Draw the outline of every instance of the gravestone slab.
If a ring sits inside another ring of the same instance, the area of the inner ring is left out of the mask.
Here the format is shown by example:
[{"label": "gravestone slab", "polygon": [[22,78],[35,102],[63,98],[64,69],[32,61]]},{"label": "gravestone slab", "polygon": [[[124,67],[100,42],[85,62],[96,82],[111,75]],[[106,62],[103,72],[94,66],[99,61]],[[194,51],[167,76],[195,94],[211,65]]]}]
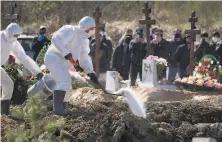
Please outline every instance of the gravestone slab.
[{"label": "gravestone slab", "polygon": [[192,139],[192,142],[217,142],[215,139],[211,138],[207,137],[209,138],[205,137],[196,137]]},{"label": "gravestone slab", "polygon": [[157,86],[157,72],[156,61],[152,59],[143,59],[142,72],[142,82],[141,86],[148,87],[152,88],[153,87]]},{"label": "gravestone slab", "polygon": [[106,90],[110,92],[114,92],[119,90],[120,89],[120,85],[119,76],[118,72],[114,71],[107,71],[106,74]]}]

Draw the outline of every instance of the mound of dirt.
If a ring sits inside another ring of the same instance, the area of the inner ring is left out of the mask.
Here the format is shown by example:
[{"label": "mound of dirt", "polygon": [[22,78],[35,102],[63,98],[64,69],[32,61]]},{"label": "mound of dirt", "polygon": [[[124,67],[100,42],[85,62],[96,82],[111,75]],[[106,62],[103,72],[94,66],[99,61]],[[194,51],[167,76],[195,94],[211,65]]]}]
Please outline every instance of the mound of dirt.
[{"label": "mound of dirt", "polygon": [[[215,96],[211,101],[198,101],[189,99],[189,100],[169,102],[167,101],[154,101],[150,102],[146,101],[147,111],[148,117],[145,119],[139,118],[132,114],[127,105],[122,99],[112,98],[112,101],[107,101],[107,98],[101,97],[104,95],[101,90],[97,90],[88,88],[81,88],[74,91],[78,93],[73,95],[70,107],[75,112],[73,116],[66,117],[66,124],[64,129],[74,137],[75,141],[90,142],[167,142],[181,142],[179,141],[188,142],[195,136],[206,136],[213,137],[219,140],[222,140],[222,120],[221,97],[219,98]],[[17,127],[21,123],[8,118],[9,117],[2,117],[2,125],[4,122],[3,130]],[[45,118],[46,119],[54,117],[59,117],[49,113]],[[139,95],[138,91],[144,92],[144,89],[133,88]],[[1,136],[3,137],[2,141],[4,142],[4,132]]]}]

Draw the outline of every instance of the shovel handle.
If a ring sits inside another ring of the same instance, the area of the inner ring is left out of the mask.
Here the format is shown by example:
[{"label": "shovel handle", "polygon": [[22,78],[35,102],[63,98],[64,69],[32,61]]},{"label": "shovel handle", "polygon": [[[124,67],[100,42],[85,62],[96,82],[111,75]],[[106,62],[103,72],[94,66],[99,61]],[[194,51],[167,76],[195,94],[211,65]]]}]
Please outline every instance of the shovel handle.
[{"label": "shovel handle", "polygon": [[74,67],[78,66],[78,65],[73,58],[70,58],[69,60],[72,64]]}]

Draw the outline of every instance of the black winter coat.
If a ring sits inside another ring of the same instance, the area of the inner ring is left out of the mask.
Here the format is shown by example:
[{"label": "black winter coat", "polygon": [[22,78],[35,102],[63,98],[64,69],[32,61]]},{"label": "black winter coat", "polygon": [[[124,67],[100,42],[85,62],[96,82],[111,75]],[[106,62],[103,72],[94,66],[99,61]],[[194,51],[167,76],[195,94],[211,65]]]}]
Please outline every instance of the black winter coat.
[{"label": "black winter coat", "polygon": [[[113,51],[112,44],[110,40],[106,38],[104,38],[101,42],[100,49],[100,53],[101,51],[102,55],[100,59],[100,71],[101,73],[105,73],[106,71],[110,69],[110,63]],[[92,39],[91,42],[90,47],[91,51],[90,49],[90,55],[92,59],[92,61],[95,61],[95,51],[96,51],[95,47],[96,49],[95,44],[95,39]],[[95,64],[94,65],[95,67]]]},{"label": "black winter coat", "polygon": [[175,56],[175,58],[179,65],[179,68],[185,69],[189,65],[190,53],[190,48],[189,50],[187,44],[182,44],[184,45],[180,45],[176,51]]},{"label": "black winter coat", "polygon": [[130,68],[131,56],[129,49],[129,44],[127,49],[124,55],[124,42],[121,42],[115,49],[113,53],[111,67],[112,69],[116,69],[116,71],[120,72],[129,73]]},{"label": "black winter coat", "polygon": [[32,49],[35,53],[34,58],[35,61],[38,55],[42,49],[45,43],[46,44],[47,44],[51,42],[52,41],[48,40],[44,35],[44,37],[41,41],[37,40],[38,38],[39,37],[35,37],[32,44]]},{"label": "black winter coat", "polygon": [[145,58],[147,53],[147,49],[146,47],[147,43],[145,43],[135,42],[134,40],[130,43],[130,47],[131,61],[131,65],[142,65],[143,58],[144,60]]},{"label": "black winter coat", "polygon": [[197,45],[196,44],[196,49],[194,53],[195,53],[194,56],[198,59],[195,61],[199,62],[202,57],[206,54],[212,54],[212,52],[210,48],[210,44],[207,42],[205,41],[201,43]]},{"label": "black winter coat", "polygon": [[173,40],[169,42],[169,46],[168,53],[169,51],[169,56],[167,61],[169,66],[176,67],[178,66],[178,62],[176,60],[175,55],[176,51],[180,45],[184,44],[184,41],[183,40],[179,42],[177,42],[174,40]]},{"label": "black winter coat", "polygon": [[216,44],[211,43],[210,45],[210,48],[212,51],[211,50],[212,54],[213,55],[219,60],[221,66],[222,64],[222,41],[220,41]]},{"label": "black winter coat", "polygon": [[153,50],[153,55],[156,56],[163,58],[167,60],[168,60],[169,54],[170,45],[169,41],[167,41],[164,39],[163,38],[161,42],[157,44],[151,43],[151,47]]}]

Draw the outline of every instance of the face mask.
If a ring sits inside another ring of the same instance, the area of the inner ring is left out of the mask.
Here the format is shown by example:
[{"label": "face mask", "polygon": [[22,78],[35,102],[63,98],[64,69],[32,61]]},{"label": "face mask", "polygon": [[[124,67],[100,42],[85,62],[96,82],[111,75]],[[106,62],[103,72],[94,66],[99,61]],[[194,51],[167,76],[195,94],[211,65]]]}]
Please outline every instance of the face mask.
[{"label": "face mask", "polygon": [[203,36],[200,40],[201,44],[203,42],[208,42],[208,38],[204,37]]},{"label": "face mask", "polygon": [[131,40],[132,39],[127,38],[126,40],[125,38],[125,43],[129,44]]},{"label": "face mask", "polygon": [[186,39],[186,43],[189,44],[191,43],[191,39]]},{"label": "face mask", "polygon": [[217,37],[212,37],[212,41],[215,43],[217,43],[219,40],[219,38]]},{"label": "face mask", "polygon": [[94,30],[91,30],[87,33],[85,32],[84,36],[87,38],[88,38],[94,35]]},{"label": "face mask", "polygon": [[17,39],[16,37],[12,37],[11,39],[10,37],[10,42],[14,42],[18,40]]},{"label": "face mask", "polygon": [[180,42],[181,40],[181,38],[176,38],[175,40],[176,42]]},{"label": "face mask", "polygon": [[106,34],[102,31],[100,31],[100,35],[103,36]]}]

